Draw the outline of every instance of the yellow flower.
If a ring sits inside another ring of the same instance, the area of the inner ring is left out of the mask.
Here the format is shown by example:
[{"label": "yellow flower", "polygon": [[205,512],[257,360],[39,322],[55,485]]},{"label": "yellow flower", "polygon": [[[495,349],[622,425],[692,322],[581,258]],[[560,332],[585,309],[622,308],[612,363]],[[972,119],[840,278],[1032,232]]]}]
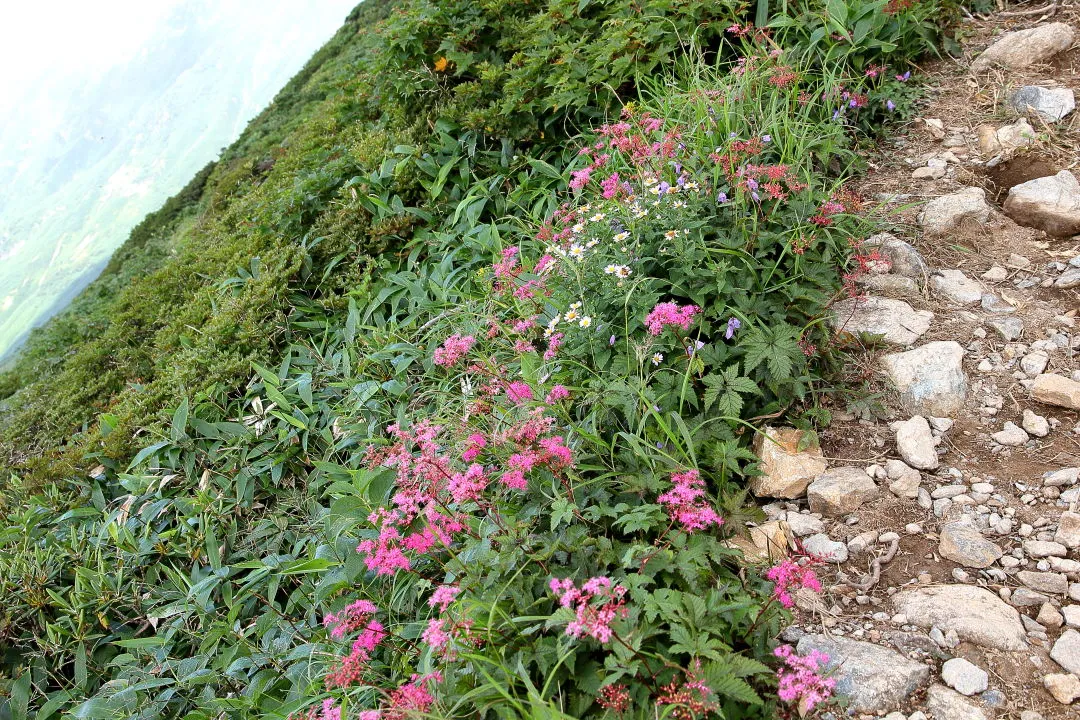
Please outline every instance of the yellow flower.
[{"label": "yellow flower", "polygon": [[665,238],[669,240],[675,239],[678,235],[678,230],[670,230],[665,232]]},{"label": "yellow flower", "polygon": [[434,65],[434,71],[441,73],[446,71],[449,65],[449,61],[445,57],[441,56],[435,60]]}]

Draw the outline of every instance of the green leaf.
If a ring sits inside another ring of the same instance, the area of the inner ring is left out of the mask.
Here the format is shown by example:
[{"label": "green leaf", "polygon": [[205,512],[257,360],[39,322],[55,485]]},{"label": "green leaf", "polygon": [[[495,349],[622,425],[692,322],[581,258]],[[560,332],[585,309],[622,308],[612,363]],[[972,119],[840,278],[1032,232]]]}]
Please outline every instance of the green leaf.
[{"label": "green leaf", "polygon": [[177,442],[187,437],[186,431],[189,411],[189,403],[186,396],[174,412],[172,419],[170,436],[173,441]]}]

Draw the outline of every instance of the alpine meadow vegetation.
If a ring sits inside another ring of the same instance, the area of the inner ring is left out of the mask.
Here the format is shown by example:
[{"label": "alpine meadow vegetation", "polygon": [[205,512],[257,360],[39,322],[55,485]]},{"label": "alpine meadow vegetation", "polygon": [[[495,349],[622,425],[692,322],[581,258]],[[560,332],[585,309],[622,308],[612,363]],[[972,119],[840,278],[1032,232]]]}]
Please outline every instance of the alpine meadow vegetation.
[{"label": "alpine meadow vegetation", "polygon": [[780,416],[809,428],[827,414],[823,400],[844,357],[824,322],[829,304],[853,291],[850,272],[870,259],[858,246],[874,229],[848,179],[859,170],[858,145],[913,109],[912,60],[937,50],[953,4],[806,0],[773,8],[729,0],[367,1],[222,157],[134,231],[103,274],[67,311],[39,330],[0,378],[0,513],[0,718],[382,718],[768,718],[809,713],[829,703],[834,684],[819,653],[801,657],[777,639],[796,590],[821,590],[808,557],[752,563],[732,541],[756,517],[745,487],[757,461],[749,447],[758,425]]}]

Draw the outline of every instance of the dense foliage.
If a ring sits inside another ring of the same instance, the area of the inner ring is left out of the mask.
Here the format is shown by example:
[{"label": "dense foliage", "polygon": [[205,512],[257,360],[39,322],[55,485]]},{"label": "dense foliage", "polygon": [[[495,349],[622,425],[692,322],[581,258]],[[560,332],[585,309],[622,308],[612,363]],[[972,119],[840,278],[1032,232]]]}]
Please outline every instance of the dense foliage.
[{"label": "dense foliage", "polygon": [[[756,420],[813,409],[831,353],[822,314],[843,288],[844,265],[865,230],[856,198],[841,187],[858,133],[905,107],[904,60],[931,48],[930,3],[899,11],[928,34],[898,45],[851,4],[829,2],[830,42],[850,47],[826,59],[780,16],[774,41],[747,25],[752,7],[697,1],[486,2],[366,2],[222,159],[138,230],[76,312],[45,328],[8,376],[1,442],[10,478],[0,494],[0,597],[0,717],[219,717],[352,716],[363,710],[396,719],[415,709],[442,717],[599,717],[624,707],[633,717],[767,717],[775,713],[776,678],[768,668],[785,570],[770,583],[745,568],[727,540],[744,522],[742,479],[754,466],[746,446]],[[780,697],[796,692],[780,673]]]}]

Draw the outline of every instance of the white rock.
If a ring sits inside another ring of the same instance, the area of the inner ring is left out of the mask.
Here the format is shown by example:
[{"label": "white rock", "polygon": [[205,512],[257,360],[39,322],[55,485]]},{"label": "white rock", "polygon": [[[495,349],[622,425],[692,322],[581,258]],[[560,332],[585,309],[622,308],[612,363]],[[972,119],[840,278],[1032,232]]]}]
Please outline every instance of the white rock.
[{"label": "white rock", "polygon": [[1017,611],[986,589],[970,585],[942,585],[902,590],[893,596],[894,610],[907,616],[912,623],[926,629],[936,625],[944,630],[954,630],[960,639],[978,645],[1002,650],[1023,651],[1027,648],[1026,633]]},{"label": "white rock", "polygon": [[988,686],[988,673],[965,659],[957,657],[946,661],[943,665],[941,675],[945,683],[962,694],[968,696],[985,691]]},{"label": "white rock", "polygon": [[943,297],[956,304],[963,305],[971,305],[980,301],[985,290],[981,283],[968,277],[960,270],[952,269],[938,270],[931,280],[931,285],[936,294]]},{"label": "white rock", "polygon": [[910,244],[888,233],[880,233],[865,240],[862,245],[864,250],[875,250],[890,263],[890,273],[914,279],[921,283],[928,273],[928,266],[919,252]]},{"label": "white rock", "polygon": [[1067,553],[1067,549],[1063,544],[1056,542],[1037,540],[1027,540],[1023,542],[1023,549],[1026,554],[1034,558],[1042,558],[1054,556],[1059,557],[1065,557]]},{"label": "white rock", "polygon": [[1065,625],[1071,628],[1080,628],[1080,605],[1067,605],[1062,608],[1062,613]]},{"label": "white rock", "polygon": [[972,62],[971,67],[972,72],[981,73],[995,66],[1001,66],[1009,68],[1021,68],[1042,62],[1071,47],[1074,41],[1074,32],[1070,25],[1063,23],[1048,23],[1028,29],[1004,33]]},{"label": "white rock", "polygon": [[1071,511],[1062,512],[1057,530],[1054,537],[1055,541],[1063,546],[1075,549],[1080,547],[1080,513]]},{"label": "white rock", "polygon": [[1050,674],[1043,677],[1044,686],[1047,690],[1059,703],[1066,704],[1070,704],[1080,697],[1080,679],[1074,674]]},{"label": "white rock", "polygon": [[1075,108],[1075,98],[1072,90],[1067,88],[1046,88],[1039,86],[1022,86],[1010,97],[1010,106],[1018,113],[1023,114],[1031,112],[1035,112],[1045,120],[1051,122],[1059,121],[1072,112]]},{"label": "white rock", "polygon": [[1014,447],[1022,445],[1028,441],[1029,437],[1025,431],[1011,422],[1006,422],[1002,430],[991,435],[992,439],[999,444],[1006,446]]},{"label": "white rock", "polygon": [[787,513],[784,518],[794,536],[799,537],[821,533],[825,532],[825,526],[823,522],[817,518],[811,515],[792,511]]},{"label": "white rock", "polygon": [[923,470],[933,470],[939,466],[939,461],[929,424],[924,417],[917,415],[908,420],[896,422],[891,426],[895,433],[898,451],[906,463],[912,467]]},{"label": "white rock", "polygon": [[946,416],[958,413],[963,407],[967,396],[968,382],[962,365],[965,352],[962,346],[954,341],[940,341],[928,343],[909,351],[885,355],[882,359],[883,366],[900,393],[901,404],[910,413],[934,416]]},{"label": "white rock", "polygon": [[934,316],[930,311],[916,311],[907,302],[890,298],[868,297],[866,298],[849,298],[833,305],[831,323],[835,329],[853,334],[864,333],[881,336],[884,342],[900,345],[909,345],[926,333]]},{"label": "white rock", "polygon": [[849,553],[846,544],[835,541],[824,534],[816,534],[803,539],[803,546],[809,554],[823,561],[841,563],[848,559]]},{"label": "white rock", "polygon": [[992,282],[998,282],[1006,280],[1008,277],[1008,272],[1005,268],[998,265],[991,266],[991,268],[980,276],[985,280]]},{"label": "white rock", "polygon": [[936,198],[928,203],[918,217],[919,224],[930,234],[944,234],[956,228],[964,222],[983,223],[988,221],[990,214],[990,208],[985,199],[984,191],[979,188],[970,187],[952,194]]},{"label": "white rock", "polygon": [[1056,641],[1050,653],[1050,657],[1069,672],[1075,674],[1080,674],[1080,633],[1073,629],[1067,629]]},{"label": "white rock", "polygon": [[934,684],[927,690],[927,708],[935,720],[988,720],[987,716],[982,709],[952,689],[939,684]]},{"label": "white rock", "polygon": [[1044,437],[1050,433],[1050,426],[1045,417],[1036,414],[1029,409],[1024,409],[1022,424],[1024,430],[1031,435],[1037,437]]},{"label": "white rock", "polygon": [[1080,233],[1080,183],[1071,172],[1064,170],[1055,175],[1035,179],[1014,186],[1010,189],[1003,207],[1005,214],[1019,224],[1040,229],[1051,235],[1064,237]]},{"label": "white rock", "polygon": [[1030,377],[1034,377],[1042,373],[1045,369],[1049,360],[1048,354],[1042,351],[1035,351],[1024,356],[1021,361],[1021,369]]},{"label": "white rock", "polygon": [[832,517],[847,515],[857,510],[862,504],[879,496],[880,492],[873,480],[861,468],[837,467],[823,473],[807,487],[807,498],[811,510]]}]

